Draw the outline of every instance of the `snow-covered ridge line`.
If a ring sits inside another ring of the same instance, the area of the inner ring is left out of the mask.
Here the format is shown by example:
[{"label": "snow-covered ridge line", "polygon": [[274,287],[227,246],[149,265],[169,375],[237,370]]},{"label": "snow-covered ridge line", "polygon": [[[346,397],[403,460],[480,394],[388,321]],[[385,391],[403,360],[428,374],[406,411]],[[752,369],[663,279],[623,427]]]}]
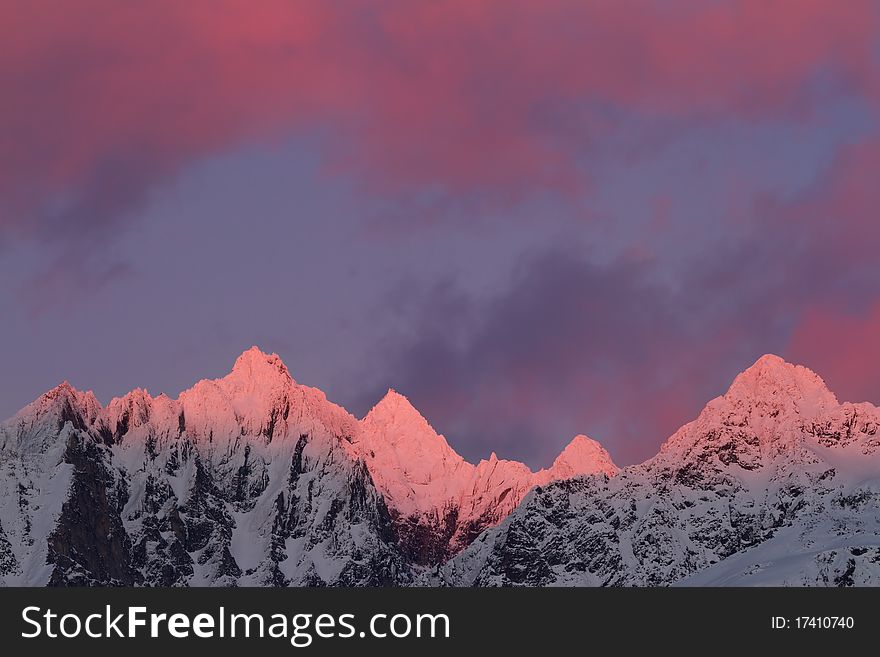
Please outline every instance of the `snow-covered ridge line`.
[{"label": "snow-covered ridge line", "polygon": [[675,583],[725,585],[878,585],[880,576],[880,409],[868,403],[840,403],[818,375],[768,354],[738,376],[724,395],[710,401],[695,420],[685,425],[665,442],[658,454],[641,464],[625,467],[613,479],[575,478],[534,490],[500,525],[487,531],[454,558],[426,577],[423,583],[472,586],[501,585],[655,586]]},{"label": "snow-covered ridge line", "polygon": [[173,399],[136,390],[102,407],[92,394],[61,384],[0,425],[0,584],[255,585],[668,585],[674,583],[866,584],[880,582],[880,413],[872,404],[840,403],[815,373],[774,356],[764,356],[734,380],[729,389],[665,442],[656,457],[619,471],[599,444],[577,436],[549,468],[534,473],[521,463],[491,457],[476,464],[465,462],[402,395],[391,391],[360,421],[317,390],[296,383],[278,357],[252,349],[242,354],[227,377],[202,381]]},{"label": "snow-covered ridge line", "polygon": [[409,556],[419,563],[439,562],[464,547],[480,532],[502,520],[534,486],[577,475],[594,474],[615,475],[618,469],[601,445],[583,435],[576,436],[556,459],[551,467],[534,472],[520,462],[498,459],[494,452],[488,459],[472,465],[456,453],[404,396],[390,389],[385,396],[362,420],[356,444],[369,467],[378,488],[383,492],[403,533]]},{"label": "snow-covered ridge line", "polygon": [[[253,347],[240,355],[229,374],[217,380],[201,380],[174,400],[163,394],[153,398],[146,390],[136,389],[103,407],[91,392],[79,392],[66,382],[48,392],[3,424],[9,429],[2,435],[27,438],[42,421],[50,427],[73,418],[78,429],[95,433],[119,454],[138,459],[145,448],[162,451],[183,438],[197,445],[221,443],[230,451],[242,442],[277,451],[283,441],[297,441],[302,434],[327,433],[340,439],[338,448],[354,460],[362,459],[390,511],[405,552],[414,562],[427,563],[443,560],[466,545],[474,536],[503,519],[532,487],[575,475],[601,473],[611,476],[618,470],[607,453],[596,441],[577,435],[549,468],[534,472],[522,463],[492,457],[473,465],[459,456],[404,397],[391,389],[361,421],[328,399],[322,391],[297,383],[279,357]],[[28,445],[16,444],[15,448],[28,450]]]}]

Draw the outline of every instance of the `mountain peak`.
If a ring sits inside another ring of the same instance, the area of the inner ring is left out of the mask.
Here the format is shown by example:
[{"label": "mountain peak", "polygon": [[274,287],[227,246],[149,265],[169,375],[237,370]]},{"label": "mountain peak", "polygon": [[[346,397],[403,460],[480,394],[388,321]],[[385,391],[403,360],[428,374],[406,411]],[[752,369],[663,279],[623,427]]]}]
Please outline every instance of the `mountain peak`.
[{"label": "mountain peak", "polygon": [[235,379],[254,382],[267,381],[275,381],[280,378],[293,382],[288,370],[278,355],[274,353],[268,355],[256,346],[252,346],[251,348],[243,352],[236,360],[229,376]]},{"label": "mountain peak", "polygon": [[612,460],[610,456],[600,443],[582,434],[576,435],[555,460],[550,469],[553,479],[562,479],[586,473],[601,472],[610,476],[615,475],[619,470]]},{"label": "mountain peak", "polygon": [[33,423],[45,418],[51,418],[51,422],[72,420],[76,423],[89,423],[93,421],[101,409],[100,403],[91,391],[82,392],[73,387],[68,381],[64,380],[58,385],[43,394],[35,400],[20,410],[12,419],[29,423]]},{"label": "mountain peak", "polygon": [[68,402],[74,405],[82,404],[89,405],[93,403],[97,404],[97,400],[91,391],[83,392],[78,390],[66,380],[65,380],[39,397],[36,402],[50,403],[59,400],[62,402]]},{"label": "mountain peak", "polygon": [[837,399],[821,378],[811,370],[800,365],[792,364],[773,354],[766,354],[760,358],[750,367],[736,377],[724,397],[728,402],[752,404],[759,403],[768,403],[793,407],[802,414],[809,414],[837,404]]},{"label": "mountain peak", "polygon": [[145,388],[138,387],[133,389],[121,397],[120,399],[128,401],[129,400],[133,402],[144,402],[149,403],[154,399]]},{"label": "mountain peak", "polygon": [[[735,427],[736,436],[721,446],[737,451],[739,460],[750,458],[756,463],[769,454],[776,454],[782,449],[796,444],[800,423],[811,420],[839,406],[837,399],[818,375],[806,367],[790,363],[775,355],[766,354],[736,377],[725,394],[708,402],[695,421],[685,424],[661,446],[661,454],[670,454],[680,447],[689,450],[695,446],[714,452],[719,450],[719,430],[723,435],[728,428]],[[746,428],[753,434],[758,442],[749,442],[738,429]],[[761,451],[760,446],[773,445],[773,451]],[[731,456],[725,455],[726,463]]]},{"label": "mountain peak", "polygon": [[791,363],[777,355],[768,353],[761,356],[749,367],[740,374],[736,379],[751,380],[763,379],[779,381],[797,378],[812,381],[818,381],[823,387],[824,383],[815,373],[803,366]]},{"label": "mountain peak", "polygon": [[472,469],[448,444],[443,436],[438,434],[407,398],[391,388],[360,422],[359,447],[376,485],[392,504],[396,511],[404,515],[433,513],[445,507],[454,496],[464,485]]},{"label": "mountain peak", "polygon": [[400,393],[395,389],[393,387],[389,387],[382,399],[380,403],[388,401],[389,402],[398,402],[402,401],[408,403],[409,403],[408,398]]},{"label": "mountain peak", "polygon": [[390,387],[382,398],[368,413],[364,420],[388,422],[392,421],[396,423],[406,422],[423,423],[427,424],[427,421],[412,404],[409,399]]},{"label": "mountain peak", "polygon": [[42,398],[48,399],[52,399],[69,396],[75,396],[79,392],[66,380],[63,381],[42,395]]},{"label": "mountain peak", "polygon": [[121,423],[125,425],[127,429],[142,425],[148,421],[152,410],[153,399],[145,388],[135,388],[123,396],[112,399],[106,409],[106,417],[114,430]]}]

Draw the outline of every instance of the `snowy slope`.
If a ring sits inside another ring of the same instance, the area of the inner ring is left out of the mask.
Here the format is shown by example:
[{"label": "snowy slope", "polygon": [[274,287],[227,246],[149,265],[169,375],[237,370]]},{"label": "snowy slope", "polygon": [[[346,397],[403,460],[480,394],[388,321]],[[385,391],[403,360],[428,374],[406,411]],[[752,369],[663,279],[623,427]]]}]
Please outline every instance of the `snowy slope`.
[{"label": "snowy slope", "polygon": [[0,575],[8,584],[39,585],[47,583],[51,577],[56,556],[52,544],[52,536],[77,476],[72,457],[81,444],[80,433],[89,421],[94,421],[100,405],[91,394],[76,392],[66,381],[23,409],[0,427],[0,559]]},{"label": "snowy slope", "polygon": [[472,464],[460,457],[403,396],[392,391],[360,422],[318,390],[297,384],[279,358],[252,348],[240,356],[227,377],[200,382],[174,399],[136,390],[102,407],[92,394],[61,384],[0,425],[0,585],[413,585],[868,585],[880,583],[880,411],[871,404],[840,403],[815,373],[768,355],[737,377],[726,394],[710,402],[696,419],[677,431],[651,460],[619,471],[599,443],[578,435],[548,469],[534,472],[521,463],[495,457]]},{"label": "snowy slope", "polygon": [[359,425],[346,411],[328,402],[322,392],[296,384],[278,358],[253,349],[241,355],[229,376],[215,381],[202,381],[175,400],[137,390],[101,409],[92,396],[63,385],[30,405],[0,429],[3,468],[0,548],[6,556],[2,574],[7,584],[69,584],[110,583],[155,585],[310,584],[377,585],[408,582],[411,572],[397,547],[387,507],[349,441]]},{"label": "snowy slope", "polygon": [[641,465],[625,468],[615,477],[598,476],[574,478],[535,489],[499,526],[486,532],[458,555],[422,581],[455,585],[625,585],[714,584],[875,584],[878,576],[877,546],[880,533],[880,436],[880,410],[869,404],[840,404],[815,373],[767,355],[736,379],[726,395],[711,401],[696,420],[683,427],[666,442],[658,455]]},{"label": "snowy slope", "polygon": [[390,392],[362,422],[328,400],[320,390],[297,384],[279,358],[252,347],[238,358],[228,376],[201,381],[175,399],[138,389],[102,407],[91,393],[79,393],[65,382],[0,426],[0,576],[6,584],[287,585],[381,585],[410,583],[416,565],[441,562],[485,528],[500,521],[533,485],[575,472],[616,471],[606,452],[590,440],[578,437],[549,470],[533,473],[521,464],[493,458],[476,466],[464,461],[401,395]]}]

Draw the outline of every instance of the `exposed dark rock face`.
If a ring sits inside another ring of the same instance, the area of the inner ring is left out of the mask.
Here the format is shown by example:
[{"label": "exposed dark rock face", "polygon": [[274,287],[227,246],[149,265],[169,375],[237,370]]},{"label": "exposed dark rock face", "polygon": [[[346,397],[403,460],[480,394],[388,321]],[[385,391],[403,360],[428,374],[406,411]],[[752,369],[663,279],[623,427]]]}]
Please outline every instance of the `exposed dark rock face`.
[{"label": "exposed dark rock face", "polygon": [[74,467],[69,492],[54,530],[48,537],[48,562],[55,565],[49,580],[51,586],[90,585],[95,584],[129,586],[140,583],[142,577],[131,565],[132,548],[130,539],[123,526],[120,513],[128,498],[125,480],[109,469],[110,454],[107,449],[86,433],[73,433],[68,437],[64,461]]},{"label": "exposed dark rock face", "polygon": [[423,566],[427,566],[445,562],[449,558],[455,553],[452,544],[453,538],[459,528],[458,521],[458,508],[450,508],[441,519],[407,516],[395,513],[391,515],[397,539],[403,553],[409,562]]},{"label": "exposed dark rock face", "polygon": [[11,544],[3,530],[2,523],[0,523],[0,577],[8,575],[19,575],[21,572],[20,566],[17,561]]}]

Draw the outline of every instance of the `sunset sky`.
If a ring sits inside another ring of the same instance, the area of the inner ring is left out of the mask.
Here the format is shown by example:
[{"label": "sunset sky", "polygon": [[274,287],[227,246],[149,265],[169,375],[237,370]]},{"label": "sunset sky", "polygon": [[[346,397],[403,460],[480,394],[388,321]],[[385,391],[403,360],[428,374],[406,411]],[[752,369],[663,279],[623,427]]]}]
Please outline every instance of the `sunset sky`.
[{"label": "sunset sky", "polygon": [[576,432],[601,441],[620,465],[643,460],[763,353],[772,352],[815,369],[842,399],[880,401],[880,3],[857,0],[680,0],[275,2],[153,0],[149,2],[0,0],[0,416],[5,417],[64,379],[106,401],[137,386],[174,395],[200,378],[222,376],[240,352],[254,344],[281,356],[297,381],[317,387],[360,416],[391,386],[401,392],[470,460],[497,454],[545,467]]}]

